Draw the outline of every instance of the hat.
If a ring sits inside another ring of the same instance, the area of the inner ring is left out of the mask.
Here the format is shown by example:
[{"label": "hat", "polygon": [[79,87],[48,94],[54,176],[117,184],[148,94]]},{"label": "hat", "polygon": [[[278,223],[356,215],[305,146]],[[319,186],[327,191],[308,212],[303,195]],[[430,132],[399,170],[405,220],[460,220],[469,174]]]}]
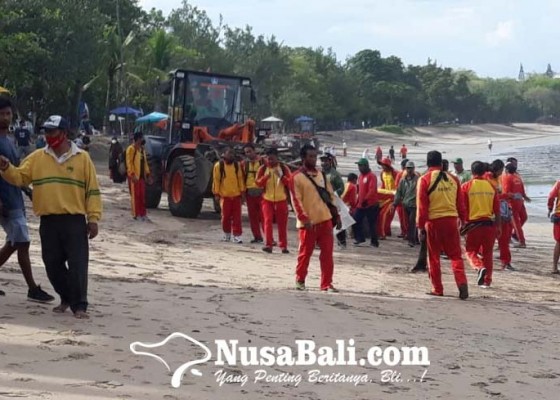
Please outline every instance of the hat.
[{"label": "hat", "polygon": [[66,130],[68,129],[68,125],[67,121],[63,117],[56,115],[52,115],[48,117],[48,118],[43,124],[41,127],[42,129],[49,130],[59,129]]},{"label": "hat", "polygon": [[324,154],[320,156],[320,159],[331,159],[335,157],[329,152],[324,152]]},{"label": "hat", "polygon": [[369,165],[369,160],[366,158],[360,158],[356,164],[359,165]]},{"label": "hat", "polygon": [[410,161],[409,160],[406,164],[406,168],[415,168],[415,166],[414,162]]},{"label": "hat", "polygon": [[461,158],[457,158],[451,161],[453,162],[451,163],[456,164],[463,164],[463,159]]},{"label": "hat", "polygon": [[405,159],[401,160],[401,164],[400,162],[401,167],[403,167],[404,168],[408,162],[410,160],[407,158],[403,158]]},{"label": "hat", "polygon": [[380,163],[380,165],[385,166],[390,168],[394,168],[392,167],[392,163],[390,159],[391,158],[386,157]]}]

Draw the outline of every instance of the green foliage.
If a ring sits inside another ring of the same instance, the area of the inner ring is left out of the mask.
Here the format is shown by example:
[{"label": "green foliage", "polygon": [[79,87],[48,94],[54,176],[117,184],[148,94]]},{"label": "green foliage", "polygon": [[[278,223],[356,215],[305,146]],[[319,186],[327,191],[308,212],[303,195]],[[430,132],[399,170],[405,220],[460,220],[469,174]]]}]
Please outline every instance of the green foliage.
[{"label": "green foliage", "polygon": [[462,123],[533,121],[542,116],[558,115],[560,111],[560,79],[556,79],[550,65],[545,74],[529,76],[523,81],[508,79],[481,79],[472,71],[453,71],[430,61],[425,65],[406,65],[396,56],[383,57],[378,50],[365,49],[341,63],[331,49],[288,47],[272,36],[255,35],[251,27],[235,28],[211,20],[205,12],[185,1],[166,17],[158,10],[143,11],[137,0],[5,0],[0,3],[0,84],[14,92],[20,113],[34,111],[39,119],[53,113],[65,114],[76,124],[78,103],[82,98],[89,104],[96,127],[107,124],[108,110],[126,104],[142,108],[148,112],[154,109],[165,111],[166,103],[159,87],[171,69],[183,68],[241,75],[252,77],[258,103],[247,111],[257,120],[275,114],[290,124],[301,114],[316,118],[319,129],[340,129],[343,122],[361,127],[363,123],[388,132],[403,134],[401,126],[458,121]]},{"label": "green foliage", "polygon": [[405,133],[404,129],[400,126],[396,125],[384,125],[380,126],[375,128],[375,129],[380,131],[397,134],[405,134]]}]

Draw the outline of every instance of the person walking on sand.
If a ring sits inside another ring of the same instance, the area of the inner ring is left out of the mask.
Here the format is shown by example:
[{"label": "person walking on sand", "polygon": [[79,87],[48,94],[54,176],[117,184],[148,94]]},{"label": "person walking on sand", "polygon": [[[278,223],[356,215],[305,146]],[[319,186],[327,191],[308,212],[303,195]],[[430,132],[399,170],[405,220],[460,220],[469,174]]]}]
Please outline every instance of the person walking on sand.
[{"label": "person walking on sand", "polygon": [[416,203],[417,189],[417,183],[419,179],[419,175],[415,171],[415,165],[412,161],[408,161],[406,165],[406,174],[400,179],[392,207],[393,210],[400,205],[404,212],[404,219],[406,218],[407,222],[406,227],[407,227],[406,238],[408,241],[410,247],[414,247],[418,242],[416,226],[416,221],[417,207]]},{"label": "person walking on sand", "polygon": [[400,150],[401,160],[403,160],[407,158],[408,150],[405,144],[403,144]]},{"label": "person walking on sand", "polygon": [[61,304],[52,311],[63,314],[69,307],[77,318],[90,318],[87,312],[88,302],[87,296],[88,280],[89,248],[88,240],[94,239],[98,234],[98,223],[102,214],[102,202],[95,167],[88,153],[80,149],[68,139],[68,124],[63,117],[55,115],[49,117],[43,125],[48,146],[43,150],[36,151],[23,160],[19,167],[14,167],[6,157],[0,157],[0,169],[2,176],[7,182],[20,187],[33,183],[33,208],[36,215],[40,216],[40,225],[39,229],[42,255],[48,278],[61,300]]},{"label": "person walking on sand", "polygon": [[560,255],[560,180],[558,180],[552,188],[548,196],[547,204],[548,206],[548,216],[553,224],[553,237],[555,241],[555,246],[553,255],[553,259],[552,274],[560,274],[558,266]]},{"label": "person walking on sand", "polygon": [[272,253],[274,244],[273,233],[273,224],[276,220],[278,231],[279,245],[283,254],[289,254],[287,239],[288,207],[288,200],[287,193],[289,186],[291,174],[287,166],[279,162],[278,157],[278,152],[276,148],[271,148],[266,151],[266,164],[260,167],[257,173],[256,183],[260,188],[264,189],[262,204],[262,212],[264,219],[264,229],[266,241],[262,250],[267,253]]},{"label": "person walking on sand", "polygon": [[213,171],[213,182],[212,191],[215,197],[215,200],[220,202],[221,208],[221,213],[222,227],[224,234],[222,241],[228,242],[232,241],[232,232],[233,234],[233,243],[242,244],[242,223],[241,219],[242,211],[242,205],[245,201],[245,193],[246,189],[242,168],[236,160],[234,152],[231,147],[226,147],[222,155],[223,159],[215,163]]},{"label": "person walking on sand", "polygon": [[498,236],[498,243],[501,265],[502,270],[509,271],[515,271],[515,268],[511,264],[512,258],[510,248],[510,243],[513,230],[512,217],[512,212],[507,200],[508,196],[503,193],[501,181],[501,177],[504,171],[505,165],[501,159],[496,159],[490,165],[490,170],[485,174],[485,178],[489,181],[497,192],[500,205],[501,232]]},{"label": "person walking on sand", "polygon": [[[16,251],[19,265],[28,287],[27,300],[43,303],[49,303],[54,301],[54,297],[44,291],[35,281],[33,276],[29,252],[30,240],[25,212],[25,206],[21,188],[8,183],[0,176],[0,223],[6,234],[6,242],[0,250],[0,267],[6,263]],[[16,148],[8,137],[9,127],[13,117],[13,105],[10,99],[0,96],[0,154],[16,166],[20,163]],[[6,295],[1,290],[0,295]]]},{"label": "person walking on sand", "polygon": [[376,157],[376,162],[378,162],[378,163],[382,161],[383,154],[382,150],[380,146],[378,146],[376,150],[375,159]]},{"label": "person walking on sand", "polygon": [[430,151],[427,155],[428,172],[421,177],[418,183],[417,202],[417,223],[420,241],[426,240],[429,262],[429,274],[432,285],[431,295],[438,296],[443,296],[444,290],[441,278],[441,263],[440,258],[442,249],[450,259],[460,299],[464,300],[468,298],[468,286],[461,251],[458,221],[464,221],[464,209],[463,198],[460,192],[460,184],[457,178],[442,170],[442,154],[437,151]]},{"label": "person walking on sand", "polygon": [[360,174],[358,182],[358,201],[354,217],[356,223],[353,225],[354,239],[354,245],[357,246],[365,242],[365,236],[363,230],[364,219],[367,219],[368,226],[370,234],[371,247],[379,247],[379,243],[377,231],[377,222],[379,214],[379,198],[377,184],[377,177],[371,170],[367,159],[362,158],[356,163],[359,168]]},{"label": "person walking on sand", "polygon": [[389,151],[389,155],[391,162],[394,162],[395,160],[395,152],[394,147],[395,146],[391,145]]},{"label": "person walking on sand", "polygon": [[317,162],[317,151],[311,146],[306,144],[301,149],[300,154],[303,166],[293,175],[291,187],[292,199],[297,219],[297,226],[299,233],[299,247],[296,271],[296,290],[306,290],[305,280],[307,276],[310,259],[317,243],[320,249],[320,258],[321,277],[320,290],[326,292],[339,292],[332,284],[334,267],[333,253],[334,249],[333,226],[333,219],[336,218],[337,230],[342,226],[338,215],[333,215],[331,210],[335,203],[334,193],[331,185],[324,173],[318,171],[316,166]]},{"label": "person walking on sand", "polygon": [[[344,182],[340,174],[336,169],[334,156],[330,153],[325,153],[320,157],[321,165],[322,170],[331,184],[334,191],[340,198],[344,192],[345,188]],[[339,248],[345,248],[347,243],[346,230],[340,232],[336,235]]]},{"label": "person walking on sand", "polygon": [[255,146],[251,143],[245,145],[244,150],[246,158],[243,164],[243,169],[245,178],[246,196],[248,215],[253,236],[251,243],[263,243],[263,237],[262,230],[264,230],[263,207],[263,188],[259,187],[256,180],[258,170],[265,164],[262,158],[256,154]]},{"label": "person walking on sand", "polygon": [[519,243],[513,247],[520,248],[525,248],[526,246],[525,238],[523,228],[523,223],[524,201],[530,202],[531,200],[526,194],[523,181],[517,173],[517,166],[510,162],[505,165],[506,174],[502,178],[502,185],[503,193],[507,195],[513,216],[513,223],[514,231],[519,242]]},{"label": "person walking on sand", "polygon": [[488,138],[488,143],[487,141],[488,148],[491,153],[493,145],[491,138]]},{"label": "person walking on sand", "polygon": [[126,163],[127,176],[129,180],[129,186],[131,198],[131,212],[134,219],[143,221],[147,221],[147,213],[145,201],[146,185],[146,180],[150,185],[153,183],[149,165],[144,147],[145,142],[143,133],[139,131],[134,133],[134,140],[132,144],[128,146],[125,157]]},{"label": "person walking on sand", "polygon": [[[499,199],[495,188],[484,176],[486,169],[484,163],[477,161],[470,166],[474,178],[462,185],[461,190],[465,207],[465,219],[462,221],[465,227],[466,235],[466,255],[472,267],[478,271],[477,284],[482,288],[489,288],[492,282],[493,264],[493,250],[497,235],[501,236],[501,220]],[[478,257],[480,251],[482,258]]]}]

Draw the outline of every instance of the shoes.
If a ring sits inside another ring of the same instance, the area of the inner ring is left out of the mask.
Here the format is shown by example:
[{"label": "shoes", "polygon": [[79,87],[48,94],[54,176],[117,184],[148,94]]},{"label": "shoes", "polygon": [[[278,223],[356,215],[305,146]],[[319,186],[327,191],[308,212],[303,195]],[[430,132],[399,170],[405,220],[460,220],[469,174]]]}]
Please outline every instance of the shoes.
[{"label": "shoes", "polygon": [[261,238],[256,238],[252,240],[249,242],[253,244],[258,243],[263,243],[263,239]]},{"label": "shoes", "polygon": [[262,251],[270,254],[271,252],[272,254],[273,250],[271,247],[266,247],[266,246],[262,248]]},{"label": "shoes", "polygon": [[458,288],[459,290],[459,297],[461,300],[465,300],[469,297],[468,290],[468,286],[467,284],[463,284]]},{"label": "shoes", "polygon": [[296,290],[304,290],[306,289],[305,284],[305,282],[303,281],[300,281],[296,282]]},{"label": "shoes", "polygon": [[480,285],[479,287],[482,289],[488,289],[491,287],[488,285]]},{"label": "shoes", "polygon": [[231,240],[231,234],[229,233],[225,233],[222,239],[223,242],[230,242]]},{"label": "shoes", "polygon": [[363,241],[354,241],[353,244],[354,246],[358,246],[366,242],[364,241],[366,240],[361,240]]},{"label": "shoes", "polygon": [[331,286],[325,289],[321,289],[322,292],[337,293],[339,293],[339,290],[335,288],[335,287],[331,285]]},{"label": "shoes", "polygon": [[409,241],[408,246],[412,248],[415,247],[415,244],[411,242],[410,243]]},{"label": "shoes", "polygon": [[243,243],[242,238],[241,236],[234,236],[233,239],[233,243],[237,244],[241,244]]},{"label": "shoes", "polygon": [[400,234],[396,237],[398,238],[402,238],[400,239],[405,238],[405,235]]},{"label": "shoes", "polygon": [[524,243],[519,243],[517,244],[516,244],[512,247],[517,248],[526,248],[526,244]]},{"label": "shoes", "polygon": [[506,264],[502,266],[502,270],[507,271],[516,271],[516,269],[508,263],[509,264]]},{"label": "shoes", "polygon": [[427,270],[427,268],[425,267],[420,267],[416,266],[412,268],[411,268],[409,272],[411,273],[426,272]]},{"label": "shoes", "polygon": [[486,275],[487,270],[483,266],[478,272],[477,284],[480,286],[484,284],[484,280]]},{"label": "shoes", "polygon": [[426,294],[428,295],[440,297],[443,297],[443,293],[437,293],[433,291],[428,292]]},{"label": "shoes", "polygon": [[338,246],[338,250],[346,250],[347,246],[346,244],[340,244],[339,242]]},{"label": "shoes", "polygon": [[372,247],[378,248],[379,246],[379,241],[375,240],[376,241],[372,241],[370,245]]},{"label": "shoes", "polygon": [[290,254],[290,251],[286,248],[284,249],[282,249],[282,254]]},{"label": "shoes", "polygon": [[50,295],[41,289],[39,285],[33,289],[29,289],[28,292],[28,297],[27,295],[28,300],[41,303],[49,303],[55,300],[53,296]]}]

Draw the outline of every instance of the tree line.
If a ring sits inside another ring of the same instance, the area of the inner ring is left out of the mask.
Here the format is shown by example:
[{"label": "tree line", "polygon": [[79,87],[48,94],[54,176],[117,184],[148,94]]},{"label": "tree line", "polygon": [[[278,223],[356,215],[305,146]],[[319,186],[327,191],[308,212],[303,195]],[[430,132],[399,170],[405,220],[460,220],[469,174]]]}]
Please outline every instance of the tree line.
[{"label": "tree line", "polygon": [[555,79],[550,66],[545,74],[529,75],[523,80],[480,78],[474,72],[447,68],[429,60],[425,65],[406,65],[396,56],[383,57],[378,50],[366,49],[345,60],[338,60],[331,49],[286,46],[274,36],[256,35],[250,26],[241,28],[224,25],[222,20],[212,21],[205,12],[186,1],[166,17],[158,10],[145,11],[133,0],[5,0],[0,3],[0,84],[11,91],[22,113],[33,111],[39,120],[52,113],[66,114],[75,125],[79,119],[78,104],[87,101],[95,127],[107,126],[108,110],[126,104],[146,111],[167,109],[160,88],[171,69],[184,68],[252,77],[258,101],[249,113],[257,120],[274,114],[289,122],[301,115],[314,116],[320,129],[339,129],[344,124],[356,127],[389,124],[413,125],[450,121],[464,123],[497,123],[554,121],[560,110],[560,79]]}]

